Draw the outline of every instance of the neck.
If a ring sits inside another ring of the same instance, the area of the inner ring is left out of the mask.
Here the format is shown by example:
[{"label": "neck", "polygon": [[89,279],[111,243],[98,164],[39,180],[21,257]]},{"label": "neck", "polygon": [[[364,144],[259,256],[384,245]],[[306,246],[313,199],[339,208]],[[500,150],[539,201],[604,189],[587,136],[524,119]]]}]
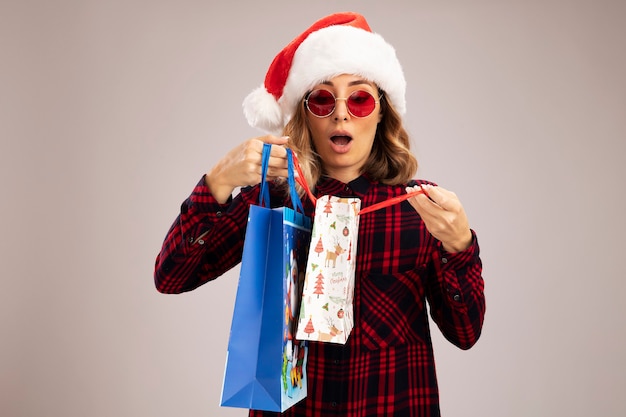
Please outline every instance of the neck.
[{"label": "neck", "polygon": [[355,171],[340,171],[338,172],[326,172],[326,176],[328,177],[344,183],[347,184],[354,180],[360,176],[361,176],[361,172]]}]

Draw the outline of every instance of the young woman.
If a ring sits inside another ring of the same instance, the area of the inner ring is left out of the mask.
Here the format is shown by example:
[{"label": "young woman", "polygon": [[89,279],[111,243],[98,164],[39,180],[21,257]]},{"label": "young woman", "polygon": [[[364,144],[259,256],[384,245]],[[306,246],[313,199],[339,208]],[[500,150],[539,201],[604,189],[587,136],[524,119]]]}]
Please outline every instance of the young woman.
[{"label": "young woman", "polygon": [[[283,413],[288,416],[439,416],[439,398],[426,303],[433,320],[447,339],[464,350],[475,344],[481,332],[485,309],[481,261],[476,236],[455,193],[426,181],[412,179],[417,167],[403,123],[405,80],[393,48],[372,31],[363,17],[354,13],[339,13],[318,20],[277,55],[269,69],[264,83],[244,100],[244,112],[251,125],[276,133],[248,140],[231,150],[204,176],[182,206],[180,215],[171,227],[156,262],[155,283],[159,292],[178,293],[191,290],[221,275],[241,261],[249,205],[258,201],[263,143],[273,144],[268,178],[273,206],[284,206],[289,200],[282,178],[287,176],[286,146],[296,151],[305,178],[317,196],[328,195],[360,198],[362,209],[419,188],[427,191],[408,200],[361,216],[359,228],[354,306],[355,326],[345,345],[310,342],[307,369],[308,397]],[[304,197],[305,212],[313,218],[314,204]],[[250,416],[275,415],[271,413],[250,410]],[[232,196],[235,187],[243,187],[237,196]]]}]

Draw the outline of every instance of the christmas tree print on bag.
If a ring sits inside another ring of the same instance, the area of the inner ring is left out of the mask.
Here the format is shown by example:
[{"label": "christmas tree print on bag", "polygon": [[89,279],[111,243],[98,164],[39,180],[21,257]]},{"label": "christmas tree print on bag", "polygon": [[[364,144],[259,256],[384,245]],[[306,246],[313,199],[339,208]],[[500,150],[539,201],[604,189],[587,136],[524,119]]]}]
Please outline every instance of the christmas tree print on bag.
[{"label": "christmas tree print on bag", "polygon": [[353,300],[355,273],[355,264],[359,219],[359,213],[361,202],[359,198],[344,198],[332,196],[323,196],[317,200],[301,303],[296,338],[300,340],[327,342],[345,344],[354,325],[353,310]]}]

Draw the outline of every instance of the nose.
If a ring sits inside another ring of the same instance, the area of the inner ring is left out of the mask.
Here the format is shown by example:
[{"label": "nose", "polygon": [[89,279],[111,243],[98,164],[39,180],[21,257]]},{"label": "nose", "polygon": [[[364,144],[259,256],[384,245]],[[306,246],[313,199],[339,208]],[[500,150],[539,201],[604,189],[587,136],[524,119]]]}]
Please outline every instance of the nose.
[{"label": "nose", "polygon": [[347,106],[347,98],[336,98],[335,101],[335,108],[333,114],[334,120],[347,120],[349,116],[349,112]]}]

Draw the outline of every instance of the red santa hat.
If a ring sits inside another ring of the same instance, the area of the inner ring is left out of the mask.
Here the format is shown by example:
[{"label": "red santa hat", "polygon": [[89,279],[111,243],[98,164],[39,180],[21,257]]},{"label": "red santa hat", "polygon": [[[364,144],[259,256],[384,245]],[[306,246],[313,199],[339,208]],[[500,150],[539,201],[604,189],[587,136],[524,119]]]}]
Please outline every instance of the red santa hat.
[{"label": "red santa hat", "polygon": [[396,56],[395,49],[378,34],[372,32],[363,15],[351,12],[331,14],[319,20],[280,51],[271,64],[266,75],[263,85],[254,90],[244,99],[243,106],[244,113],[250,125],[271,133],[279,134],[293,115],[302,98],[312,87],[337,75],[346,74],[359,75],[374,83],[385,92],[385,97],[393,106],[400,115],[404,115],[406,108],[405,95],[406,83],[401,66]]}]

